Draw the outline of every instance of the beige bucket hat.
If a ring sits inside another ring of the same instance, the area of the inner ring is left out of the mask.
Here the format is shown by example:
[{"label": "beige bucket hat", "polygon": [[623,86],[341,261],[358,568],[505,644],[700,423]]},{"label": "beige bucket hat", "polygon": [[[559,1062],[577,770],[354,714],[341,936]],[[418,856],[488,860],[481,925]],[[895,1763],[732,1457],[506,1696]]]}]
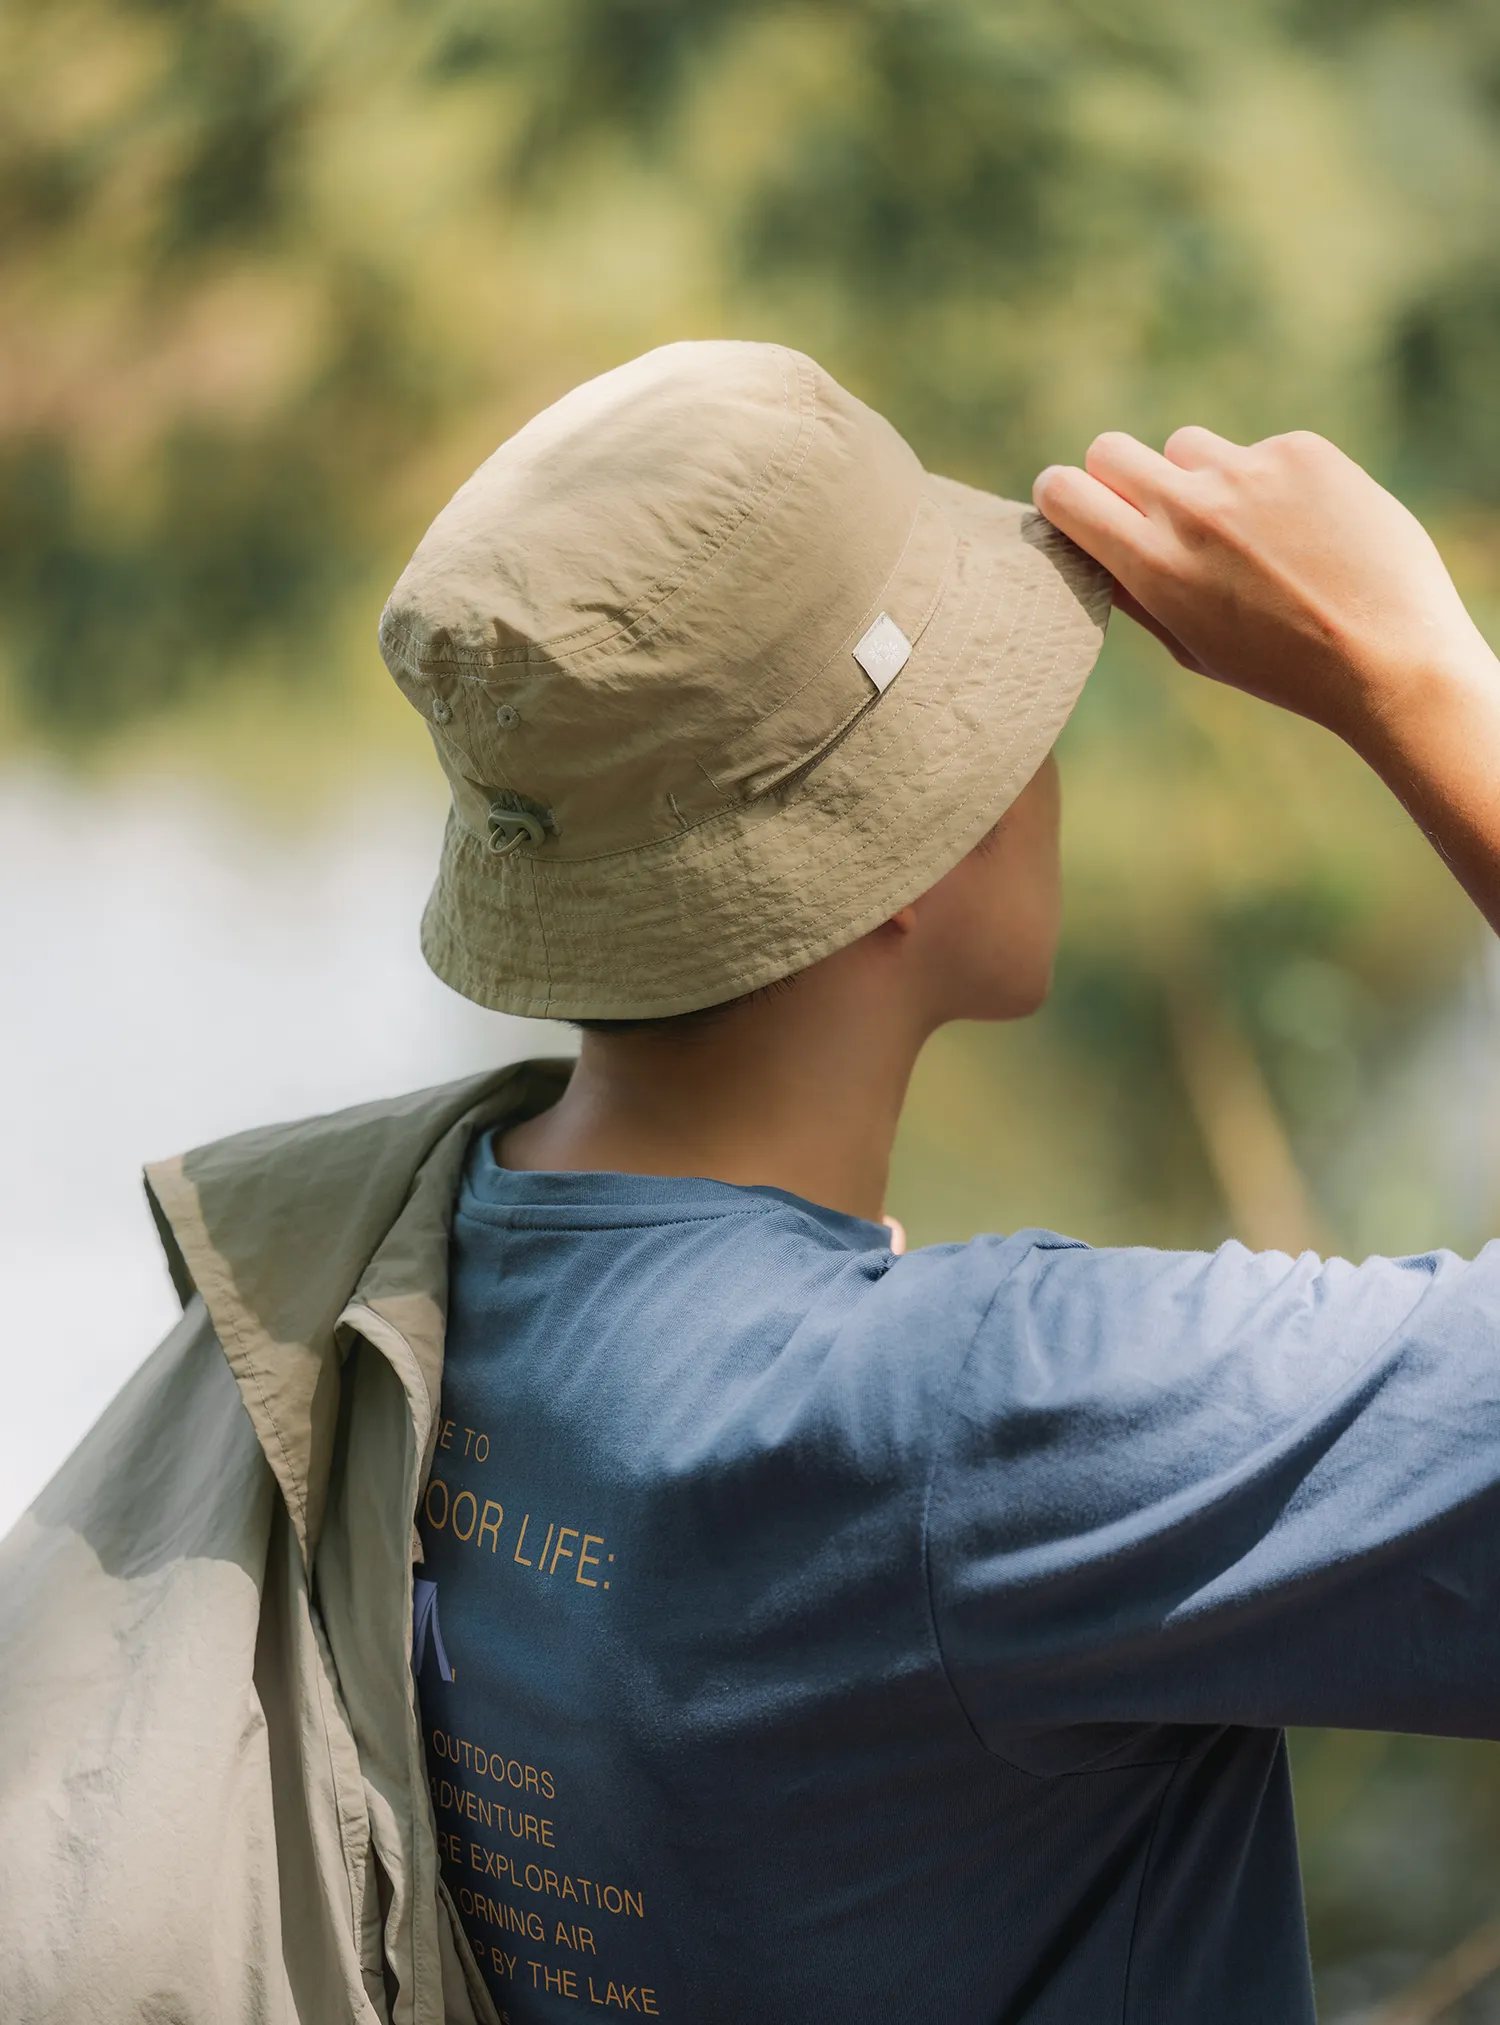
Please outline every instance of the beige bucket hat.
[{"label": "beige bucket hat", "polygon": [[928,474],[898,432],[806,357],[779,345],[720,341],[671,344],[577,388],[503,444],[438,515],[393,591],[380,623],[381,653],[404,693],[426,719],[453,793],[440,871],[421,928],[427,962],[456,991],[494,1010],[561,1018],[657,1018],[716,1004],[793,973],[857,939],[938,880],[988,831],[1036,771],[1069,714],[1101,645],[1112,592],[1109,577],[1030,508]]}]

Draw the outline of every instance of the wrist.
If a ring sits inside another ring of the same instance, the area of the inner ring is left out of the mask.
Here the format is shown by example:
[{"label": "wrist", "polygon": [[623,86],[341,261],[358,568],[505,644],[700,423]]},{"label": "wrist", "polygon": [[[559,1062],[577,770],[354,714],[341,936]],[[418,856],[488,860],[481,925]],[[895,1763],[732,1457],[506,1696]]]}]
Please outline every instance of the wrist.
[{"label": "wrist", "polygon": [[1331,728],[1383,777],[1392,764],[1419,765],[1423,756],[1479,731],[1482,726],[1500,726],[1500,662],[1476,629],[1472,640],[1455,641],[1435,651],[1409,654],[1396,661],[1384,658],[1362,670],[1345,692],[1347,708]]}]

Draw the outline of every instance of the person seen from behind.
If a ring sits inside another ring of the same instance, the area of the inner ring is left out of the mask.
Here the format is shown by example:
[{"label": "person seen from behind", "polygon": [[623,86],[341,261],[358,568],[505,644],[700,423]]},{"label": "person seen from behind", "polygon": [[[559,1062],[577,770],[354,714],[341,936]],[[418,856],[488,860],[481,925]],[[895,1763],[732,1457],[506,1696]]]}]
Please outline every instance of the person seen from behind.
[{"label": "person seen from behind", "polygon": [[500,448],[437,517],[385,608],[382,654],[430,730],[453,801],[422,948],[439,976],[479,1004],[581,1027],[579,1054],[242,1137],[148,1170],[184,1317],[0,1551],[0,1979],[13,2020],[556,2025],[598,2012],[716,2025],[923,2019],[950,2025],[1310,2025],[1314,2015],[1283,1725],[1500,1735],[1500,1250],[1394,1259],[1096,1249],[1040,1229],[906,1251],[884,1215],[892,1140],[917,1054],[947,1021],[1021,1019],[1046,998],[1060,917],[1058,738],[1115,605],[1193,670],[1324,725],[1372,765],[1500,928],[1500,673],[1425,532],[1332,444],[1300,432],[1246,447],[1185,427],[1159,452],[1119,433],[1038,478],[1030,507],[929,475],[896,432],[802,355],[772,344],[671,345],[574,391]]}]

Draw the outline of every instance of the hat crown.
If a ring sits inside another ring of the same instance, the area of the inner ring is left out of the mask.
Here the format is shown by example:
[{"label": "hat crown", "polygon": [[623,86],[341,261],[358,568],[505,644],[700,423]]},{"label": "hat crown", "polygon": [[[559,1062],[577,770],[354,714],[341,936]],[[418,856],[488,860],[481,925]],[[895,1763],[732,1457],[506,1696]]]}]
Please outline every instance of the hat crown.
[{"label": "hat crown", "polygon": [[933,602],[956,538],[926,491],[922,466],[896,430],[803,355],[777,345],[709,340],[668,345],[575,389],[502,444],[437,516],[391,595],[381,622],[381,652],[407,696],[427,718],[464,827],[482,837],[497,796],[546,814],[548,856],[570,859],[641,847],[755,799],[807,765],[880,695],[850,651],[884,606],[913,639]]}]

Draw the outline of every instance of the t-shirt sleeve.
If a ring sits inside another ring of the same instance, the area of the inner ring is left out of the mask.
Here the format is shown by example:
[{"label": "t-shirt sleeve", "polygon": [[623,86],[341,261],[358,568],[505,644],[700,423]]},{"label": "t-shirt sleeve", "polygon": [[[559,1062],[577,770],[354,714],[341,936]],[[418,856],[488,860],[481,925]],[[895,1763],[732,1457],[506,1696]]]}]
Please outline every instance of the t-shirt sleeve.
[{"label": "t-shirt sleeve", "polygon": [[1500,1738],[1500,1244],[1468,1262],[1446,1253],[1358,1264],[1225,1247],[1212,1255],[1091,1249],[1033,1233],[991,1246],[996,1288],[955,1378],[926,1508],[928,1569],[935,1630],[949,1677],[976,1731],[993,1748],[1063,1726],[1131,1724],[1318,1724]]}]

